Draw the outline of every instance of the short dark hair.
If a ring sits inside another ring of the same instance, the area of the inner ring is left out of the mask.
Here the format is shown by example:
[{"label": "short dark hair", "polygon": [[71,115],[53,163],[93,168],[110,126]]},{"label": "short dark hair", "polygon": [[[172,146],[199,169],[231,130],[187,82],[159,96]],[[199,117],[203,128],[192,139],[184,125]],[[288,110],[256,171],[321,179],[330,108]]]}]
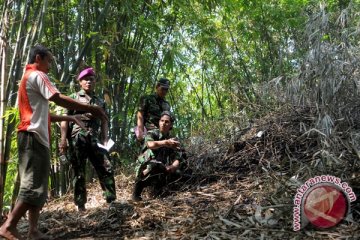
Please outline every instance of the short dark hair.
[{"label": "short dark hair", "polygon": [[46,47],[40,44],[38,44],[31,48],[29,58],[29,64],[35,63],[36,57],[36,55],[40,55],[41,59],[43,59],[51,53],[51,51]]},{"label": "short dark hair", "polygon": [[170,118],[170,120],[173,124],[175,122],[175,118],[173,114],[169,111],[164,111],[161,113],[161,117],[165,115],[169,116]]}]

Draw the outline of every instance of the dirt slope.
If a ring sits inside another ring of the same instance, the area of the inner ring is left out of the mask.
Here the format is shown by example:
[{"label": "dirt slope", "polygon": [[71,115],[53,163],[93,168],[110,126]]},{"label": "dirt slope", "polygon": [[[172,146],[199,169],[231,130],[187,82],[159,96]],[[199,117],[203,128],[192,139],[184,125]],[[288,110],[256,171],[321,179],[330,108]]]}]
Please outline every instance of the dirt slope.
[{"label": "dirt slope", "polygon": [[[100,187],[96,182],[88,184],[88,197],[87,210],[84,214],[76,211],[72,202],[72,196],[68,195],[60,199],[53,199],[45,207],[41,217],[41,229],[57,239],[356,239],[360,238],[359,224],[360,208],[359,200],[351,204],[351,213],[346,220],[332,229],[320,230],[309,226],[298,232],[292,231],[293,217],[293,199],[298,187],[311,176],[322,174],[332,174],[340,177],[352,186],[357,195],[360,188],[359,179],[359,161],[353,151],[345,144],[347,139],[344,133],[332,137],[328,152],[336,154],[338,163],[327,162],[329,158],[321,157],[323,146],[316,132],[311,131],[313,119],[310,109],[302,109],[294,111],[284,111],[275,115],[271,115],[257,122],[250,128],[240,131],[230,140],[223,138],[210,142],[198,137],[198,142],[188,143],[189,165],[193,172],[192,177],[183,182],[179,182],[169,187],[167,195],[153,200],[147,193],[146,200],[140,203],[135,203],[130,200],[133,176],[120,174],[116,178],[118,200],[109,205],[102,199]],[[25,232],[27,228],[25,220],[21,225],[21,231]]]}]

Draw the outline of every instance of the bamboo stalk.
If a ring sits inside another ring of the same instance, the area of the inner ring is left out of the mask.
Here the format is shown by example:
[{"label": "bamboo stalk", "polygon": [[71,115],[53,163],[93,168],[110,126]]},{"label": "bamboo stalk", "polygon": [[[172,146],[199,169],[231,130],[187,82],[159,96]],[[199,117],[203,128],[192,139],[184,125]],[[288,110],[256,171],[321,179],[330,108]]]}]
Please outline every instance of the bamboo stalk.
[{"label": "bamboo stalk", "polygon": [[6,109],[6,96],[5,98],[6,90],[6,85],[7,73],[6,69],[7,63],[7,48],[8,50],[7,34],[9,26],[9,13],[8,11],[11,7],[11,1],[8,1],[6,5],[4,5],[4,10],[3,19],[1,23],[0,38],[0,61],[1,65],[0,66],[1,70],[0,79],[1,84],[0,101],[0,219],[3,215],[3,202],[5,186],[7,167],[7,163],[5,157],[4,150],[5,142],[4,133],[5,121],[4,116]]}]

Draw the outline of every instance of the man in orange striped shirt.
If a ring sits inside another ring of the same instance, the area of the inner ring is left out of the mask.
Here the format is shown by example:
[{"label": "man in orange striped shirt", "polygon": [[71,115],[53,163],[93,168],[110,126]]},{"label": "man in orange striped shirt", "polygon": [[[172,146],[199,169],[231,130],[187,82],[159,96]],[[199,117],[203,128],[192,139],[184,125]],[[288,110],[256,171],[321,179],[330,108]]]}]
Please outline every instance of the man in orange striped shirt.
[{"label": "man in orange striped shirt", "polygon": [[39,231],[37,226],[40,212],[47,198],[49,171],[50,173],[50,154],[49,150],[50,142],[50,121],[74,121],[81,124],[75,117],[53,115],[49,113],[49,100],[65,108],[82,110],[90,113],[108,122],[107,116],[101,107],[87,105],[61,94],[55,86],[50,81],[47,75],[50,69],[53,57],[50,51],[45,47],[41,45],[37,45],[31,49],[29,63],[26,67],[24,75],[20,83],[18,94],[18,98],[20,115],[20,123],[18,127],[18,144],[20,185],[20,189],[16,204],[5,222],[0,229],[0,236],[9,239],[23,239],[21,235],[17,230],[17,225],[21,217],[29,210],[29,226],[28,239],[49,239],[49,237]]}]

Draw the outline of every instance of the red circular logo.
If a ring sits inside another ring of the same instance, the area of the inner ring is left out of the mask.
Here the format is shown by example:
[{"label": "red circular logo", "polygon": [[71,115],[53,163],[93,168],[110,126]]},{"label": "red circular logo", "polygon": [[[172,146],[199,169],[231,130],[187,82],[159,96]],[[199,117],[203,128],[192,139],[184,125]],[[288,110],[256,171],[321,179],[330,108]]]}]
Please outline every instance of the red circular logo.
[{"label": "red circular logo", "polygon": [[304,213],[309,222],[315,226],[321,228],[328,228],[332,227],[336,225],[345,217],[348,207],[348,202],[343,192],[334,186],[322,185],[323,186],[318,186],[310,190],[305,199],[304,205]]}]

